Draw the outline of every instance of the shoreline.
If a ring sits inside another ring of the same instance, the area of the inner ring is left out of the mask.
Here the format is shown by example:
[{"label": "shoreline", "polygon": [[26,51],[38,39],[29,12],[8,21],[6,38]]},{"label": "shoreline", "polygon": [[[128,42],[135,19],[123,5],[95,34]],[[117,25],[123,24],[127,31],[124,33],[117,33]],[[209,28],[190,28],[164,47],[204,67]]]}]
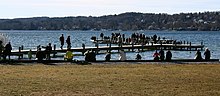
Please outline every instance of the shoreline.
[{"label": "shoreline", "polygon": [[147,64],[151,65],[149,64],[162,65],[199,65],[214,64],[214,65],[216,64],[220,64],[220,62],[218,61],[207,62],[209,61],[205,62],[142,62],[137,61],[135,62],[95,62],[83,63],[79,62],[81,63],[69,62],[42,62],[44,63],[36,62],[10,62],[10,63],[8,62],[0,63],[0,65],[131,65],[146,64],[147,66]]}]

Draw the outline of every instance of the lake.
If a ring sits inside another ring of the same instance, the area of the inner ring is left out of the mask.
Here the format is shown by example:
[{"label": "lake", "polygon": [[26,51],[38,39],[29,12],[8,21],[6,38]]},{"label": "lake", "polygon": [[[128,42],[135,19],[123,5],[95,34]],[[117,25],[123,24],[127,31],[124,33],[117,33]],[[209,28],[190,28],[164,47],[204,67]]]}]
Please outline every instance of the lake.
[{"label": "lake", "polygon": [[[94,45],[90,40],[91,36],[95,36],[99,37],[100,33],[104,33],[105,36],[111,36],[111,33],[116,32],[116,33],[120,32],[121,34],[125,34],[125,37],[131,36],[131,34],[135,32],[139,33],[143,33],[148,36],[152,36],[155,34],[158,36],[162,37],[166,37],[166,38],[180,41],[185,41],[192,42],[192,44],[201,44],[202,41],[205,46],[205,48],[207,47],[210,49],[211,53],[211,58],[216,59],[220,59],[220,42],[219,44],[220,38],[220,32],[216,31],[33,31],[13,30],[0,30],[0,33],[6,35],[8,39],[11,43],[13,47],[13,50],[17,50],[19,46],[23,45],[25,50],[26,49],[35,49],[39,45],[46,46],[49,42],[53,44],[52,45],[56,44],[58,49],[60,46],[59,38],[63,33],[65,38],[69,35],[71,36],[72,48],[75,47],[81,47],[83,42],[87,47],[95,46]],[[190,59],[194,58],[195,54],[195,51],[172,51],[173,57],[175,59]],[[152,55],[155,51],[148,51],[144,52],[141,52],[142,59],[149,59],[147,60],[153,59]],[[130,53],[126,53],[127,59],[131,59],[134,60],[137,53],[136,52]],[[104,60],[105,55],[101,55],[97,55],[97,59],[100,60]],[[117,60],[118,58],[118,54],[112,54],[112,59]],[[74,59],[82,60],[85,58],[82,56],[76,56],[78,57],[74,57]],[[202,54],[205,53],[203,49]],[[66,47],[66,43],[64,47],[65,49]]]}]

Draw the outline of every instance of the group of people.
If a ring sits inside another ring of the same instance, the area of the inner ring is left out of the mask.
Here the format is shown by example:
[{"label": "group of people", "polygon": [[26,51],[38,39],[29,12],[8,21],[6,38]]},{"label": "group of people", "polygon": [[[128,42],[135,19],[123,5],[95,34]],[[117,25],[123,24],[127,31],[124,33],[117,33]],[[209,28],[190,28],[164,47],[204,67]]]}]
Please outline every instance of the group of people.
[{"label": "group of people", "polygon": [[155,61],[160,61],[158,60],[162,61],[166,60],[167,61],[171,61],[172,55],[171,51],[169,49],[166,53],[166,57],[165,59],[165,54],[164,50],[161,49],[158,54],[157,49],[156,51],[153,55]]},{"label": "group of people", "polygon": [[[171,61],[172,59],[172,54],[170,50],[169,49],[166,53],[166,56],[164,51],[162,48],[158,53],[157,49],[154,54],[153,52],[154,61]],[[126,55],[123,49],[119,50],[119,60],[121,61],[125,61],[126,59]],[[210,60],[211,54],[208,48],[206,48],[204,53],[205,59],[206,60]],[[195,55],[195,60],[203,60],[200,50],[197,50],[196,54]],[[111,55],[109,52],[106,54],[105,61],[110,61]],[[142,57],[139,53],[139,51],[136,55],[136,59],[135,57],[136,60],[141,60],[142,58]]]},{"label": "group of people", "polygon": [[[51,60],[51,56],[50,55],[52,51],[52,47],[50,42],[46,47],[43,46],[42,48],[46,48],[45,49],[45,51],[42,51],[40,47],[38,49],[36,53],[36,58],[39,60],[37,61],[42,61],[45,57],[47,61],[48,60]],[[30,59],[30,58],[29,57],[29,59]]]},{"label": "group of people", "polygon": [[[59,39],[61,44],[61,47],[59,48],[63,49],[64,43],[64,39],[65,41],[64,35],[62,34]],[[66,40],[67,45],[67,49],[70,48],[71,48],[71,43],[70,36],[68,36]]]},{"label": "group of people", "polygon": [[[45,57],[46,59],[47,60],[51,60],[51,56],[50,55],[52,51],[52,47],[50,42],[46,47],[43,46],[41,47],[46,49],[43,51],[42,50],[39,45],[39,48],[37,50],[36,57],[38,61],[42,61]],[[64,57],[64,58],[70,60],[68,59],[72,59],[73,55],[70,49],[71,49],[71,43],[70,36],[68,36],[66,40],[67,46],[67,51],[65,56]],[[64,44],[64,40],[65,40],[63,33],[59,38],[61,44],[60,48],[63,49]],[[29,57],[30,60],[32,56],[31,55],[27,57]],[[30,52],[27,54],[32,54],[30,49]]]},{"label": "group of people", "polygon": [[[211,54],[209,49],[207,48],[206,48],[204,53],[205,59],[206,60],[210,60]],[[203,60],[200,50],[197,50],[196,54],[195,55],[195,60]]]},{"label": "group of people", "polygon": [[[45,57],[47,61],[48,60],[51,60],[51,56],[50,55],[52,51],[52,47],[50,42],[46,47],[41,47],[46,49],[44,50],[46,51],[42,51],[41,48],[38,48],[36,55],[36,58],[40,61],[42,61]],[[166,57],[164,50],[161,49],[158,53],[156,49],[155,53],[153,55],[155,61],[171,61],[172,55],[171,51],[169,49],[166,53]],[[10,58],[12,47],[10,42],[4,46],[3,45],[1,40],[0,43],[0,60],[2,56],[5,61],[7,55],[10,61]],[[84,54],[85,56],[85,61],[92,62],[96,61],[96,52],[95,54],[94,50],[89,50]],[[71,49],[71,45],[70,36],[68,36],[66,40],[67,45],[67,49],[68,49],[64,58],[68,58],[66,59],[72,60],[73,56]],[[122,49],[120,50],[119,51],[119,60],[124,61],[126,60],[126,55],[123,49]],[[209,60],[211,56],[211,54],[208,48],[206,48],[204,53],[205,59],[205,60]],[[197,50],[196,54],[195,55],[195,60],[203,60],[200,50]],[[61,43],[61,47],[59,48],[63,49],[64,43],[64,35],[62,34],[59,39]],[[111,59],[111,54],[108,52],[105,57],[105,61],[110,61]],[[138,52],[135,59],[137,60],[141,60],[142,58],[140,54]],[[29,54],[28,52],[28,56],[30,60],[32,58],[32,56],[31,49]],[[137,35],[133,34],[132,36],[133,38]],[[101,34],[102,37],[105,35]],[[152,36],[155,38],[156,38],[156,36]],[[115,36],[114,33],[113,36]],[[120,37],[120,34],[119,35]]]},{"label": "group of people", "polygon": [[[164,61],[165,57],[164,51],[161,49],[158,54],[157,49],[153,55],[155,61],[160,61],[158,60]],[[205,59],[204,60],[210,60],[211,54],[210,50],[207,48],[206,48],[204,53]],[[195,58],[194,59],[199,61],[202,60],[203,60],[201,52],[199,51],[201,50],[197,50],[197,52],[195,54]],[[169,49],[166,53],[166,61],[171,61],[172,55],[171,51]],[[139,55],[135,56],[138,57],[138,56]]]},{"label": "group of people", "polygon": [[90,62],[95,62],[96,60],[96,52],[95,54],[94,50],[89,51],[88,49],[84,54],[85,56],[85,61]]},{"label": "group of people", "polygon": [[9,61],[10,59],[10,58],[12,47],[10,42],[9,42],[4,46],[3,47],[3,43],[4,42],[0,41],[0,60],[2,56],[5,61],[7,56],[8,56]]}]

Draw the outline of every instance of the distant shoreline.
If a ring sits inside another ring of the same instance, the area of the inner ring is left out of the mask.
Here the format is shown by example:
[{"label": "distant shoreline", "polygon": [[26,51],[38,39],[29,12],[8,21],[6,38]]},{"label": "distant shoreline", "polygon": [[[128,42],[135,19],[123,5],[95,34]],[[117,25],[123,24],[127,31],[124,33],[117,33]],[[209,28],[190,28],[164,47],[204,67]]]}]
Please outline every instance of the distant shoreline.
[{"label": "distant shoreline", "polygon": [[146,13],[136,13],[134,12],[124,13],[116,15],[110,15],[97,17],[87,16],[89,17],[84,16],[70,17],[52,17],[54,18],[46,17],[40,17],[26,18],[4,19],[0,19],[0,30],[91,30],[100,31],[104,30],[113,31],[119,30],[124,31],[132,30],[130,31],[145,30],[158,30],[191,31],[220,31],[220,11],[218,12],[209,12],[189,13],[185,13],[175,14],[171,15],[163,13],[162,14]]}]

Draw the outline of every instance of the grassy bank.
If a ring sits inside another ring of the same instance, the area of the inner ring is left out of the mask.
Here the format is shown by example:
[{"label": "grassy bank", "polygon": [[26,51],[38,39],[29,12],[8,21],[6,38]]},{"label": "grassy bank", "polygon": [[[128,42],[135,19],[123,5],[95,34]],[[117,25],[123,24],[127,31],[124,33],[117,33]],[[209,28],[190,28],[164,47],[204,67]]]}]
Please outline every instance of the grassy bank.
[{"label": "grassy bank", "polygon": [[42,95],[46,96],[63,95],[67,96],[72,95],[114,95],[112,96],[119,95],[131,96],[136,95],[166,95],[170,96],[175,95],[208,95],[206,96],[220,95],[220,64],[190,64],[186,65],[174,64],[132,64],[124,64],[116,65],[118,64],[110,65],[111,64],[103,65],[105,64],[97,65],[51,65],[34,64],[30,65],[0,65],[0,96],[28,95],[37,96]]}]

